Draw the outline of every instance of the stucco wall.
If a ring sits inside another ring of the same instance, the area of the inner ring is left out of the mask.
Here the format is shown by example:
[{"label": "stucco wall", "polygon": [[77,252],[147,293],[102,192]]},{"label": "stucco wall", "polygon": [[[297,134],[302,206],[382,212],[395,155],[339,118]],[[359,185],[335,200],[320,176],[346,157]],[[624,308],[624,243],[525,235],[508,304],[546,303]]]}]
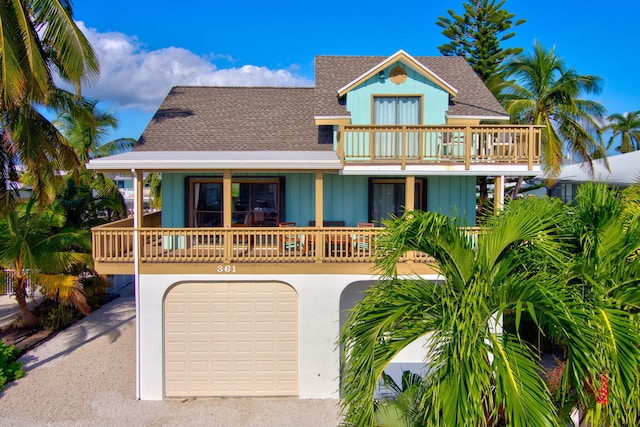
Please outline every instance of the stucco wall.
[{"label": "stucco wall", "polygon": [[[339,385],[339,352],[336,346],[341,324],[341,311],[350,308],[361,296],[363,291],[375,281],[376,277],[364,275],[281,275],[257,276],[245,275],[141,275],[138,287],[140,305],[139,310],[139,381],[140,399],[145,400],[159,400],[163,399],[164,365],[163,361],[164,349],[163,312],[164,300],[168,290],[176,283],[201,281],[242,282],[259,280],[284,282],[293,287],[298,294],[299,332],[299,398],[337,398]],[[417,344],[407,351],[401,354],[398,360],[404,363],[419,363],[425,359],[421,344]]]}]

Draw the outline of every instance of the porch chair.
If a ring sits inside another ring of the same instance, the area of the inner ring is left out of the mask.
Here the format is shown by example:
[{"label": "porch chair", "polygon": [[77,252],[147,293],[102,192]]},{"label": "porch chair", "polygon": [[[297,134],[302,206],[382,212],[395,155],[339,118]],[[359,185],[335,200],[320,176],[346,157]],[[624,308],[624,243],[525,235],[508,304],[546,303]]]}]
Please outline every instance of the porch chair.
[{"label": "porch chair", "polygon": [[[368,233],[362,234],[356,233],[353,238],[353,246],[354,252],[356,256],[369,256],[371,249],[371,243],[372,235]],[[375,227],[375,224],[371,222],[357,222],[357,228],[371,228]]]},{"label": "porch chair", "polygon": [[[279,237],[280,245],[279,245],[283,252],[294,250],[302,249],[304,248],[302,238],[302,236],[296,232],[292,232],[294,233],[280,234]],[[296,222],[283,222],[278,224],[278,228],[296,228]]]}]

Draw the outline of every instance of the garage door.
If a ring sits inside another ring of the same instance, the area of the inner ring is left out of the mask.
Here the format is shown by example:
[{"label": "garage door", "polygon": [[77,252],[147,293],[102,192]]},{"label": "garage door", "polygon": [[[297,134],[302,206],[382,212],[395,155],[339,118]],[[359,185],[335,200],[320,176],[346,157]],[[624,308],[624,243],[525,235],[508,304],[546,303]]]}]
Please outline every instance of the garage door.
[{"label": "garage door", "polygon": [[180,284],[171,289],[165,300],[165,393],[167,397],[206,396],[294,396],[298,394],[297,319],[297,294],[290,286],[280,283],[258,283],[188,283]]}]

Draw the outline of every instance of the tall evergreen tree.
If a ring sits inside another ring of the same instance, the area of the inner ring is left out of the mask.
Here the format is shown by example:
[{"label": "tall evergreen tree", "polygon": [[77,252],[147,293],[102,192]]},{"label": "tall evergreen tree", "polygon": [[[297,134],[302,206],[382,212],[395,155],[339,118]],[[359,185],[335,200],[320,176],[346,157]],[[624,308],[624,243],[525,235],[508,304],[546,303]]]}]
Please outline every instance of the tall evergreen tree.
[{"label": "tall evergreen tree", "polygon": [[511,30],[525,22],[524,18],[513,21],[515,15],[502,8],[506,0],[499,1],[491,0],[469,0],[463,4],[464,12],[461,16],[452,10],[448,10],[449,17],[439,16],[436,24],[443,28],[442,34],[451,41],[438,47],[440,51],[444,56],[463,56],[484,82],[488,84],[494,93],[499,93],[491,87],[500,85],[502,74],[499,67],[507,56],[520,54],[523,48],[502,48],[501,43],[513,37],[515,33]]}]

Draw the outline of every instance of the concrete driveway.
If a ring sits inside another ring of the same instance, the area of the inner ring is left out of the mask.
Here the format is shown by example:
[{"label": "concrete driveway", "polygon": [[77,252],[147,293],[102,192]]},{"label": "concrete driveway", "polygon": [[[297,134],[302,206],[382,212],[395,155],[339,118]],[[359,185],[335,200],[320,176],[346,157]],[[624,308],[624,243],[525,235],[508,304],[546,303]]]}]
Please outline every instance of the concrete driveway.
[{"label": "concrete driveway", "polygon": [[135,399],[135,311],[132,291],[125,291],[125,295],[104,306],[84,319],[23,356],[26,374],[24,378],[8,385],[0,395],[0,426],[118,426],[122,425],[157,426],[260,426],[322,427],[339,425],[338,400],[302,400],[295,398],[220,398],[153,401],[139,401]]}]

